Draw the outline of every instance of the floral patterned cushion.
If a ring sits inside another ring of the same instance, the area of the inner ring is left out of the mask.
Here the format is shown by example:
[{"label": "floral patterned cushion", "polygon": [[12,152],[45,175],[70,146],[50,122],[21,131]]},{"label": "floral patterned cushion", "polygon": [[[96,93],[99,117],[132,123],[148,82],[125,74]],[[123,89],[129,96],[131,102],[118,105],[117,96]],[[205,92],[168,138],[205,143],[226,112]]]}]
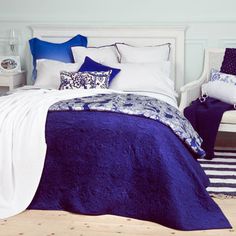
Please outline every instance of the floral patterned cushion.
[{"label": "floral patterned cushion", "polygon": [[67,89],[107,89],[109,85],[109,79],[112,71],[110,69],[109,71],[105,71],[99,72],[95,71],[89,72],[88,71],[82,72],[72,72],[62,71],[60,74],[61,83],[59,88],[60,90]]},{"label": "floral patterned cushion", "polygon": [[236,76],[231,74],[222,73],[217,70],[213,69],[212,68],[210,81],[221,81],[226,83],[231,84],[236,86]]}]

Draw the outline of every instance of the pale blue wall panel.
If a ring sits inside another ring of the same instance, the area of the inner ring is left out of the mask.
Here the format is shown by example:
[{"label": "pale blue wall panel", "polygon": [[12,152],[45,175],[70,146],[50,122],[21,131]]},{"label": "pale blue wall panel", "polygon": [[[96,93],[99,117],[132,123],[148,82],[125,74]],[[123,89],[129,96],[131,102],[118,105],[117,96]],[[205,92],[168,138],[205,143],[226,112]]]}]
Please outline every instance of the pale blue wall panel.
[{"label": "pale blue wall panel", "polygon": [[236,0],[207,0],[209,1],[200,0],[196,1],[192,0],[161,0],[121,0],[117,1],[113,0],[69,0],[65,1],[53,0],[42,0],[38,1],[32,0],[0,0],[0,54],[7,54],[7,44],[5,41],[11,28],[17,29],[20,36],[20,41],[19,50],[21,57],[23,67],[30,71],[30,66],[29,62],[30,54],[27,40],[32,37],[29,26],[33,24],[68,24],[101,26],[130,25],[174,25],[187,25],[186,36],[186,56],[185,81],[188,82],[196,79],[201,74],[203,62],[203,55],[205,47],[236,47],[236,13],[235,15],[236,4]]}]

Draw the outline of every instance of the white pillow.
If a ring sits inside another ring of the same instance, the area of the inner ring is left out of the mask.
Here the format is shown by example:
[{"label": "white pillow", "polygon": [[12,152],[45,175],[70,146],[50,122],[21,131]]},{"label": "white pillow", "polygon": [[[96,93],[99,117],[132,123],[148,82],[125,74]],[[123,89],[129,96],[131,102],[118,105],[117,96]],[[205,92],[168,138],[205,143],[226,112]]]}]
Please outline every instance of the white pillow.
[{"label": "white pillow", "polygon": [[119,55],[119,59],[121,63],[156,63],[160,61],[165,61],[169,60],[170,50],[170,43],[163,44],[161,45],[151,46],[141,47],[137,47],[131,46],[126,44],[116,43],[116,45]]},{"label": "white pillow", "polygon": [[130,63],[124,64],[120,63],[114,64],[110,64],[110,66],[121,69],[117,76],[113,79],[109,87],[110,89],[126,91],[136,91],[151,92],[165,94],[172,97],[178,96],[174,89],[174,84],[172,80],[168,77],[163,69],[164,68],[163,64],[169,65],[168,62],[160,62],[159,66],[155,63],[151,63],[147,64],[147,63],[142,64],[138,63]]},{"label": "white pillow", "polygon": [[118,56],[117,51],[115,46],[111,45],[110,46],[94,47],[79,47],[81,46],[73,47],[71,48],[73,56],[75,62],[83,63],[85,59],[86,56],[90,57],[93,60],[101,64],[113,63],[117,63],[118,61]]},{"label": "white pillow", "polygon": [[60,72],[63,71],[74,72],[78,71],[82,63],[66,63],[58,61],[45,59],[38,59],[36,63],[37,75],[36,80],[34,85],[41,88],[55,89],[59,89],[60,83]]},{"label": "white pillow", "polygon": [[209,81],[209,82],[202,85],[202,94],[204,94],[208,95],[208,96],[222,101],[226,103],[232,104],[236,104],[236,86],[229,83],[225,83],[224,81],[217,80],[215,81]]}]

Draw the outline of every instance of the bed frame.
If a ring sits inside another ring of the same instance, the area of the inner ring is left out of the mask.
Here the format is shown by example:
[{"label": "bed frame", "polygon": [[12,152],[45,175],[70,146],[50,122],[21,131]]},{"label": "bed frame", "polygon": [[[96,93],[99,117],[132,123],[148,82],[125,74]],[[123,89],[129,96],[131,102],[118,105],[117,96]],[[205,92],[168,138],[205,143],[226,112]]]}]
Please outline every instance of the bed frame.
[{"label": "bed frame", "polygon": [[170,59],[172,63],[171,74],[171,78],[175,84],[175,88],[178,93],[180,92],[180,88],[184,85],[184,72],[185,44],[185,26],[171,27],[172,26],[145,27],[92,27],[70,26],[41,25],[35,25],[31,27],[33,36],[47,41],[54,42],[62,42],[76,35],[76,34],[80,34],[88,37],[88,46],[99,46],[103,45],[112,44],[116,42],[122,42],[130,44],[139,46],[156,45],[171,42],[171,52]]}]

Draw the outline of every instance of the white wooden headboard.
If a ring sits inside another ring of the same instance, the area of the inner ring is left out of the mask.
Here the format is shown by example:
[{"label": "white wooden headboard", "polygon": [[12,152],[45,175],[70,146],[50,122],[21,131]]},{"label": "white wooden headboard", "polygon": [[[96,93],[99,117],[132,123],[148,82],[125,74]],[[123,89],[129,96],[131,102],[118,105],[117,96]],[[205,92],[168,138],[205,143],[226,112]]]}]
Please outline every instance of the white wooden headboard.
[{"label": "white wooden headboard", "polygon": [[33,32],[33,36],[50,42],[62,42],[78,34],[80,34],[88,37],[88,46],[100,46],[110,44],[117,42],[127,43],[133,45],[142,46],[155,45],[162,44],[167,42],[171,43],[171,52],[170,59],[172,63],[171,76],[175,83],[175,89],[179,93],[180,87],[184,85],[184,72],[185,42],[185,27],[181,26],[175,27],[168,26],[148,27],[92,27],[70,26],[37,25],[31,27]]}]

